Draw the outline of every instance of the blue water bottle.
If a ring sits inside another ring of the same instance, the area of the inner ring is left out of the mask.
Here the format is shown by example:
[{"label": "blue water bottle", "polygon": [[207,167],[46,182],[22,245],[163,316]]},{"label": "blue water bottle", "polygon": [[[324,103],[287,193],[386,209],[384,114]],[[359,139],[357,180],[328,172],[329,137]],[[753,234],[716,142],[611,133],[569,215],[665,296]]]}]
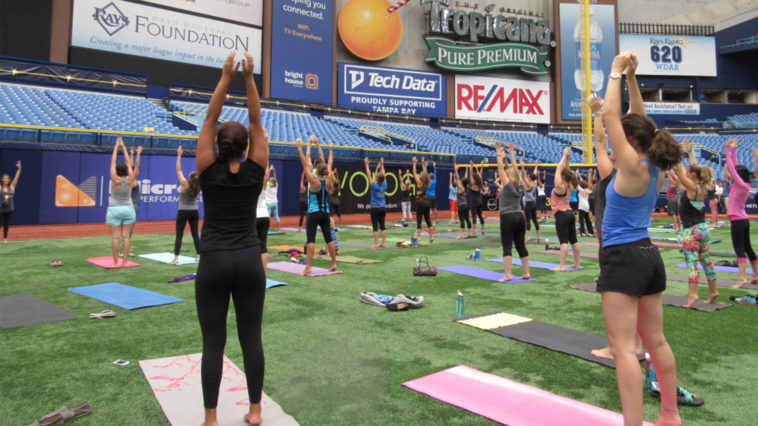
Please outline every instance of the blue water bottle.
[{"label": "blue water bottle", "polygon": [[418,241],[416,236],[414,235],[413,235],[411,240],[412,242],[412,246],[414,246],[414,247],[418,245]]},{"label": "blue water bottle", "polygon": [[475,249],[475,254],[474,259],[475,261],[479,261],[481,260],[481,256],[480,249],[476,248],[478,249]]},{"label": "blue water bottle", "polygon": [[461,291],[457,289],[457,299],[456,316],[461,318],[464,314],[464,297]]}]

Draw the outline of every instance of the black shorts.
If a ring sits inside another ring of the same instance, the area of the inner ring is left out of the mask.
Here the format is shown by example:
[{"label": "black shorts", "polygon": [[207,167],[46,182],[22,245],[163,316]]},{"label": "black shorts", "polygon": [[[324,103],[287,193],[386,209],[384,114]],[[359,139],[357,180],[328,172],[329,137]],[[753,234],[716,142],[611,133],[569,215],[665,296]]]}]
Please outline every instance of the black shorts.
[{"label": "black shorts", "polygon": [[554,213],[556,230],[560,244],[573,244],[577,243],[576,228],[576,220],[572,211],[565,210],[561,210]]},{"label": "black shorts", "polygon": [[597,282],[597,291],[608,291],[626,294],[639,297],[663,292],[666,287],[666,275],[665,266],[658,248],[652,244],[649,238],[633,242],[603,247],[600,263],[600,275]]},{"label": "black shorts", "polygon": [[668,216],[678,216],[679,214],[679,200],[675,199],[671,200],[667,200],[667,210]]},{"label": "black shorts", "polygon": [[436,196],[428,195],[427,196],[427,202],[430,209],[431,210],[437,210],[436,200]]},{"label": "black shorts", "polygon": [[267,239],[268,233],[270,226],[270,217],[257,217],[256,220],[256,228],[259,240],[261,241],[261,253],[267,253]]}]

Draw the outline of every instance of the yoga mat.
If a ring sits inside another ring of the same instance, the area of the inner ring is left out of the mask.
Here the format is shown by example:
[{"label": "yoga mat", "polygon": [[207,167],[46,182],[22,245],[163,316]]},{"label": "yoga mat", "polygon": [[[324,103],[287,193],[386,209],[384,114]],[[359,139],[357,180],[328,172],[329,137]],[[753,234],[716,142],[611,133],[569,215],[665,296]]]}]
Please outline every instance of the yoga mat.
[{"label": "yoga mat", "polygon": [[497,248],[501,247],[501,244],[484,242],[481,240],[477,241],[476,239],[463,239],[459,240],[453,241],[454,243],[470,245],[476,246],[493,248]]},{"label": "yoga mat", "polygon": [[457,322],[477,328],[487,330],[518,324],[530,321],[532,320],[529,318],[523,317],[516,315],[509,314],[500,312],[502,313],[487,314],[476,316],[467,317],[464,319],[457,320]]},{"label": "yoga mat", "polygon": [[522,280],[516,274],[512,280],[505,282],[498,281],[503,277],[504,272],[497,272],[484,269],[476,268],[464,265],[440,267],[436,268],[440,270],[491,281],[499,282],[505,284],[511,284],[535,281],[537,280],[535,278],[531,278]]},{"label": "yoga mat", "polygon": [[273,246],[267,246],[268,251],[287,251],[291,249],[296,249],[301,251],[305,248],[302,246],[282,245],[277,245]]},{"label": "yoga mat", "polygon": [[401,385],[427,395],[433,398],[503,424],[514,426],[527,425],[598,426],[623,425],[623,418],[621,414],[548,392],[535,387],[520,383],[462,365],[405,382]]},{"label": "yoga mat", "polygon": [[0,328],[7,329],[48,323],[53,322],[75,319],[75,315],[67,311],[32,294],[17,294],[19,295],[4,296],[0,297]]},{"label": "yoga mat", "polygon": [[721,257],[726,257],[735,258],[737,257],[735,253],[723,252],[718,252],[710,251],[710,255],[712,256]]},{"label": "yoga mat", "polygon": [[196,272],[191,274],[185,275],[184,276],[176,277],[171,280],[167,281],[169,283],[174,283],[187,281],[192,280],[194,280],[196,276]]},{"label": "yoga mat", "polygon": [[[380,263],[380,260],[368,259],[358,257],[349,255],[337,255],[337,262],[343,263],[360,264],[369,264]],[[331,257],[328,255],[316,255],[313,259],[322,260],[326,260],[331,261]]]},{"label": "yoga mat", "polygon": [[273,287],[284,286],[288,286],[288,283],[283,282],[267,278],[266,281],[266,288],[268,289]]},{"label": "yoga mat", "polygon": [[346,227],[358,229],[367,229],[371,230],[373,229],[371,225],[364,225],[356,224],[352,224],[350,225],[346,225]]},{"label": "yoga mat", "polygon": [[287,234],[284,232],[278,231],[268,231],[267,235],[282,235]]},{"label": "yoga mat", "polygon": [[663,247],[674,247],[681,248],[682,244],[680,243],[671,243],[654,241],[651,243],[656,246]]},{"label": "yoga mat", "polygon": [[[667,243],[653,242],[653,245],[658,246],[674,247],[678,247],[681,248],[681,244],[673,244]],[[587,246],[596,247],[600,247],[600,243],[590,242],[584,242],[580,245]]]},{"label": "yoga mat", "polygon": [[[119,258],[118,263],[119,266],[114,266],[112,256],[104,256],[100,257],[87,258],[88,262],[100,267],[107,269],[112,269],[121,268],[122,258]],[[140,266],[140,264],[127,259],[127,267],[136,267]]]},{"label": "yoga mat", "polygon": [[141,308],[176,303],[184,300],[147,290],[118,283],[107,283],[88,286],[68,288],[69,291],[101,301],[126,309],[131,310]]},{"label": "yoga mat", "polygon": [[681,245],[681,240],[680,238],[670,237],[664,237],[654,236],[650,236],[650,239],[653,240],[666,241],[675,242]]},{"label": "yoga mat", "polygon": [[[673,281],[688,282],[689,278],[688,275],[674,274],[667,274],[667,279]],[[727,279],[723,279],[719,276],[717,279],[717,286],[730,287],[736,284],[736,280]],[[752,284],[747,284],[740,288],[747,289],[758,290],[758,285]],[[707,278],[704,273],[701,273],[699,284],[707,284]]]},{"label": "yoga mat", "polygon": [[[530,268],[545,269],[551,269],[560,265],[556,264],[537,261],[530,259],[529,264]],[[521,265],[521,259],[517,258],[512,258],[512,265]],[[503,258],[495,258],[493,259],[485,259],[491,262],[503,263]],[[566,264],[566,272],[576,271],[576,269]],[[585,268],[584,267],[580,267],[580,270]]]},{"label": "yoga mat", "polygon": [[674,234],[676,233],[671,231],[672,228],[648,228],[648,232],[653,233],[665,233]]},{"label": "yoga mat", "polygon": [[[153,393],[170,424],[175,425],[200,425],[204,420],[202,389],[200,372],[201,368],[201,353],[165,358],[139,361],[139,365]],[[248,412],[249,402],[247,390],[246,375],[230,360],[224,355],[223,362],[223,371],[217,409],[219,424],[226,426],[244,426],[243,416]],[[261,401],[263,424],[268,425],[285,426],[298,425],[294,418],[284,412],[280,406],[263,392]]]},{"label": "yoga mat", "polygon": [[[458,234],[458,232],[442,232],[440,233],[435,233],[434,236],[436,238],[457,238]],[[465,237],[460,239],[477,238],[481,236],[476,235],[472,237],[463,236]],[[430,235],[426,232],[422,232],[421,235],[423,237],[427,237]]]},{"label": "yoga mat", "polygon": [[[144,254],[138,256],[140,257],[168,264],[175,258],[174,254],[167,252],[160,253]],[[193,264],[199,263],[196,258],[182,255],[179,255],[179,259],[176,265],[180,265]]]},{"label": "yoga mat", "polygon": [[[302,274],[306,267],[306,265],[302,264],[297,264],[290,262],[276,262],[268,264],[268,269],[295,274],[302,275]],[[330,271],[326,269],[313,266],[312,265],[311,272],[308,276],[310,277],[314,277],[338,274],[342,274],[342,271]]]},{"label": "yoga mat", "polygon": [[[707,312],[713,312],[719,310],[728,308],[734,306],[730,304],[718,302],[714,303],[709,303],[699,300],[692,307],[692,309]],[[687,302],[687,298],[683,296],[677,296],[663,293],[662,298],[662,303],[665,305],[683,307]],[[570,287],[574,289],[597,293],[595,282],[590,284],[572,284]]]},{"label": "yoga mat", "polygon": [[[598,259],[598,253],[590,253],[582,252],[579,257],[585,258]],[[537,253],[545,254],[560,255],[560,250],[557,250],[551,249],[549,250],[540,251]]]},{"label": "yoga mat", "polygon": [[307,230],[303,229],[288,227],[283,227],[285,228],[280,228],[281,231],[298,232],[307,232],[305,231]]},{"label": "yoga mat", "polygon": [[[714,270],[722,272],[739,273],[739,269],[738,267],[714,265]],[[687,268],[689,267],[685,264],[679,264],[675,266],[677,267],[682,268]],[[749,269],[749,266],[746,268]],[[703,268],[698,268],[701,269]]]},{"label": "yoga mat", "polygon": [[372,244],[368,243],[359,242],[353,241],[343,241],[345,242],[340,242],[340,245],[343,246],[359,248],[371,248]]}]

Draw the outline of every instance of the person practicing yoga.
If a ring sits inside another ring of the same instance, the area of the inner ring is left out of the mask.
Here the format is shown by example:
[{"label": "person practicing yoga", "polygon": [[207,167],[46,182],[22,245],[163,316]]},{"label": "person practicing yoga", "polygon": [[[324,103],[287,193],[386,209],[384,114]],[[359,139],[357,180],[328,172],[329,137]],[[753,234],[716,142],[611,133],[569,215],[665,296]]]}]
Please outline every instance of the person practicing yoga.
[{"label": "person practicing yoga", "polygon": [[332,216],[337,216],[339,226],[342,226],[342,216],[340,210],[340,187],[341,183],[338,171],[335,167],[332,171],[332,192],[329,193],[329,204],[330,212]]},{"label": "person practicing yoga", "polygon": [[130,149],[130,157],[133,168],[133,172],[135,183],[131,190],[130,194],[135,212],[135,222],[131,224],[129,234],[131,240],[135,226],[137,221],[140,208],[141,200],[140,187],[139,180],[137,179],[140,173],[141,159],[141,154],[143,150],[143,146],[138,146],[135,154],[135,149],[133,145]]},{"label": "person practicing yoga", "polygon": [[506,169],[505,162],[506,153],[499,141],[496,146],[498,172],[501,180],[499,202],[500,224],[500,236],[503,252],[504,277],[499,280],[504,283],[513,279],[512,270],[512,248],[514,244],[521,260],[523,272],[520,279],[530,279],[529,257],[525,242],[526,219],[521,209],[521,199],[524,193],[524,189],[520,181],[520,175],[515,156],[515,143],[510,143],[508,148],[511,164]]},{"label": "person practicing yoga", "polygon": [[[336,248],[332,237],[328,201],[328,193],[332,188],[332,180],[331,176],[333,153],[333,143],[329,147],[329,160],[325,163],[316,137],[311,135],[306,153],[303,153],[303,142],[299,137],[296,141],[298,152],[309,186],[308,193],[308,213],[306,223],[306,267],[302,274],[306,276],[311,273],[317,229],[320,227],[332,263],[329,271],[337,271]],[[314,164],[311,164],[310,151],[310,144],[315,144],[321,154]]]},{"label": "person practicing yoga", "polygon": [[551,205],[555,219],[556,232],[560,243],[560,262],[558,267],[552,269],[556,271],[566,271],[566,264],[569,248],[570,244],[573,250],[574,262],[573,267],[580,270],[580,255],[581,249],[577,239],[575,221],[575,217],[569,202],[571,194],[576,184],[576,175],[570,170],[569,163],[570,152],[571,148],[567,146],[564,149],[562,158],[557,167],[555,177],[555,184],[551,194]]},{"label": "person practicing yoga", "polygon": [[200,185],[198,177],[198,173],[193,170],[186,179],[182,171],[181,159],[183,153],[183,149],[180,145],[177,150],[176,172],[180,184],[179,189],[178,209],[176,220],[176,230],[174,250],[175,258],[169,263],[176,264],[179,262],[179,256],[186,224],[189,223],[190,228],[197,256],[199,261],[200,243],[200,239],[198,231],[198,225],[199,219],[197,199],[200,193]]},{"label": "person practicing yoga", "polygon": [[485,235],[485,230],[483,212],[483,200],[482,193],[484,186],[482,174],[484,159],[479,167],[474,166],[473,160],[470,160],[469,167],[471,170],[470,182],[471,180],[470,195],[471,200],[470,207],[473,225],[472,232],[476,234],[477,217],[481,225],[481,235]]},{"label": "person practicing yoga", "polygon": [[450,219],[449,224],[453,224],[457,222],[457,218],[458,208],[457,204],[458,194],[458,189],[457,184],[454,183],[454,173],[449,174],[449,197],[448,195],[450,214]]},{"label": "person practicing yoga", "polygon": [[537,237],[536,241],[539,243],[541,240],[539,221],[537,217],[537,206],[536,202],[537,198],[537,187],[536,182],[538,179],[536,165],[532,175],[527,174],[524,165],[523,159],[520,160],[520,176],[524,189],[524,211],[526,219],[526,231],[525,238],[526,242],[530,239],[531,225],[533,221]]},{"label": "person practicing yoga", "polygon": [[469,218],[469,210],[467,200],[469,184],[470,184],[470,167],[466,167],[465,177],[461,178],[459,177],[457,169],[451,173],[452,182],[455,186],[456,194],[456,200],[457,212],[460,224],[458,236],[456,238],[464,238],[464,224],[468,229],[468,233],[467,237],[473,237],[471,220]]},{"label": "person practicing yoga", "polygon": [[430,217],[434,224],[439,224],[439,218],[437,209],[436,196],[436,189],[437,177],[436,162],[432,162],[431,170],[429,170],[429,161],[424,161],[422,157],[422,161],[423,169],[428,173],[430,182],[426,190],[427,202],[429,206],[430,212]]},{"label": "person practicing yoga", "polygon": [[2,200],[0,200],[0,223],[3,229],[3,243],[8,244],[8,235],[10,223],[15,207],[14,198],[15,194],[15,190],[19,180],[22,166],[21,161],[17,161],[16,164],[17,169],[13,179],[12,180],[8,174],[3,174],[1,181],[1,192]]},{"label": "person practicing yoga", "polygon": [[422,225],[422,218],[425,222],[424,232],[427,232],[430,238],[428,242],[433,243],[434,237],[435,229],[431,221],[430,214],[430,208],[427,200],[426,191],[430,184],[429,174],[422,168],[420,174],[416,171],[417,161],[416,156],[412,156],[412,171],[415,183],[416,183],[416,201],[417,231],[417,240],[420,240]]},{"label": "person practicing yoga", "polygon": [[[113,259],[113,266],[118,268],[119,250],[119,244],[122,249],[122,267],[126,267],[130,250],[130,233],[131,225],[137,220],[131,197],[131,190],[136,184],[130,157],[120,136],[113,148],[110,170],[111,187],[106,218],[106,222],[111,228],[112,235],[111,244]],[[117,163],[118,151],[121,148],[125,161]]]},{"label": "person practicing yoga", "polygon": [[256,231],[260,241],[261,247],[261,258],[264,270],[267,268],[268,259],[267,240],[268,234],[270,227],[271,221],[265,195],[270,178],[273,165],[266,168],[266,174],[264,177],[263,185],[261,194],[258,199],[256,207],[256,222],[255,220]]},{"label": "person practicing yoga", "polygon": [[[751,174],[745,166],[737,164],[737,139],[728,139],[725,146],[727,169],[733,180],[727,208],[727,215],[730,221],[731,237],[734,250],[737,256],[737,263],[739,270],[739,277],[737,283],[731,287],[739,288],[747,284],[758,281],[758,259],[751,245],[749,229],[751,225],[745,210],[745,204],[749,195]],[[746,271],[748,258],[751,265],[753,275],[752,280],[748,280]],[[758,159],[755,154],[753,151],[754,159]]]},{"label": "person practicing yoga", "polygon": [[267,168],[267,174],[272,175],[269,177],[267,176],[263,194],[265,201],[265,206],[267,210],[266,216],[270,218],[273,216],[277,225],[277,230],[281,229],[278,206],[278,188],[277,176],[275,168],[272,165]]},{"label": "person practicing yoga", "polygon": [[298,230],[302,229],[303,221],[306,216],[308,207],[308,191],[307,182],[304,171],[301,175],[300,181],[299,204],[299,215]]},{"label": "person practicing yoga", "polygon": [[412,223],[413,219],[411,205],[411,198],[412,188],[410,178],[409,179],[410,173],[406,168],[404,175],[402,169],[398,169],[398,182],[400,182],[401,197],[402,223],[403,227],[405,227]]},{"label": "person practicing yoga", "polygon": [[669,185],[666,192],[667,208],[667,212],[668,216],[672,217],[673,225],[672,232],[678,233],[682,229],[679,210],[680,208],[679,193],[679,182],[673,174],[674,179],[669,179]]},{"label": "person practicing yoga", "polygon": [[[261,338],[261,326],[266,284],[266,277],[261,258],[260,240],[256,230],[256,206],[263,186],[268,159],[268,144],[261,121],[260,101],[253,77],[253,59],[249,52],[244,53],[245,59],[235,64],[235,52],[231,52],[224,62],[221,77],[213,93],[197,142],[196,165],[204,201],[205,216],[200,244],[201,257],[195,282],[195,297],[203,344],[201,370],[201,378],[205,411],[205,426],[217,426],[217,405],[222,374],[230,295],[233,300],[250,404],[243,421],[256,425],[261,423],[261,401],[264,372],[264,356]],[[249,124],[249,131],[240,122],[230,121],[217,125],[229,86],[240,65],[246,86]]]},{"label": "person practicing yoga", "polygon": [[547,208],[545,186],[545,173],[544,169],[540,175],[537,166],[535,166],[535,174],[537,175],[537,179],[534,180],[537,187],[537,207],[541,215],[541,219],[544,223],[548,223],[547,212]]},{"label": "person practicing yoga", "polygon": [[680,200],[680,213],[683,230],[682,241],[682,249],[689,271],[688,278],[689,290],[686,307],[691,308],[698,299],[698,285],[700,278],[700,273],[697,265],[699,261],[705,272],[708,282],[708,303],[713,303],[719,294],[716,288],[716,273],[710,258],[710,244],[711,234],[705,222],[704,202],[707,189],[713,182],[713,174],[710,168],[698,164],[690,143],[686,140],[684,148],[690,158],[690,166],[685,170],[681,163],[675,167],[676,178],[684,187]]},{"label": "person practicing yoga", "polygon": [[592,192],[592,188],[590,183],[592,174],[592,169],[588,173],[588,180],[582,180],[579,182],[578,193],[578,211],[580,230],[580,236],[594,237],[594,230],[590,218],[590,204],[589,199]]},{"label": "person practicing yoga", "polygon": [[[643,384],[637,352],[636,335],[638,331],[655,365],[660,388],[661,406],[657,424],[681,425],[677,404],[676,364],[674,355],[664,336],[663,327],[662,293],[666,286],[666,270],[658,248],[651,243],[647,229],[657,200],[660,170],[668,170],[680,162],[682,153],[678,143],[667,131],[656,129],[654,122],[645,115],[634,112],[621,116],[621,74],[627,71],[630,94],[639,90],[634,75],[637,59],[632,53],[624,52],[614,58],[609,77],[603,109],[603,119],[616,159],[616,174],[606,189],[606,206],[602,227],[602,257],[597,289],[601,294],[603,315],[606,323],[608,341],[614,358],[623,416],[626,425],[639,425],[643,424],[642,390]],[[644,106],[637,109],[644,114]]]},{"label": "person practicing yoga", "polygon": [[[372,226],[374,242],[371,248],[385,248],[386,236],[385,217],[386,219],[386,205],[385,194],[387,187],[387,182],[385,178],[384,159],[381,157],[376,166],[370,185],[370,215]],[[368,157],[364,157],[366,175],[371,178],[370,161]],[[381,245],[378,241],[378,231],[381,230]]]}]

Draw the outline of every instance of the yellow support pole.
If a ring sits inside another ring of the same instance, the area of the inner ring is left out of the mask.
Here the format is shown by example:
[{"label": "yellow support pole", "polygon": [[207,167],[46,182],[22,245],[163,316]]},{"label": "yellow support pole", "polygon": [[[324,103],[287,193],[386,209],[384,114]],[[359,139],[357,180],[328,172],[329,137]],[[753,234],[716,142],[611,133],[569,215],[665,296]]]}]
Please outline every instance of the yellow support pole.
[{"label": "yellow support pole", "polygon": [[591,58],[590,35],[590,7],[589,0],[578,0],[580,3],[580,18],[582,22],[582,33],[583,37],[581,45],[581,60],[582,72],[584,80],[584,88],[582,91],[582,130],[584,146],[583,153],[584,162],[589,164],[594,162],[593,158],[592,125],[592,115],[590,107],[586,101],[592,92],[591,81]]}]

